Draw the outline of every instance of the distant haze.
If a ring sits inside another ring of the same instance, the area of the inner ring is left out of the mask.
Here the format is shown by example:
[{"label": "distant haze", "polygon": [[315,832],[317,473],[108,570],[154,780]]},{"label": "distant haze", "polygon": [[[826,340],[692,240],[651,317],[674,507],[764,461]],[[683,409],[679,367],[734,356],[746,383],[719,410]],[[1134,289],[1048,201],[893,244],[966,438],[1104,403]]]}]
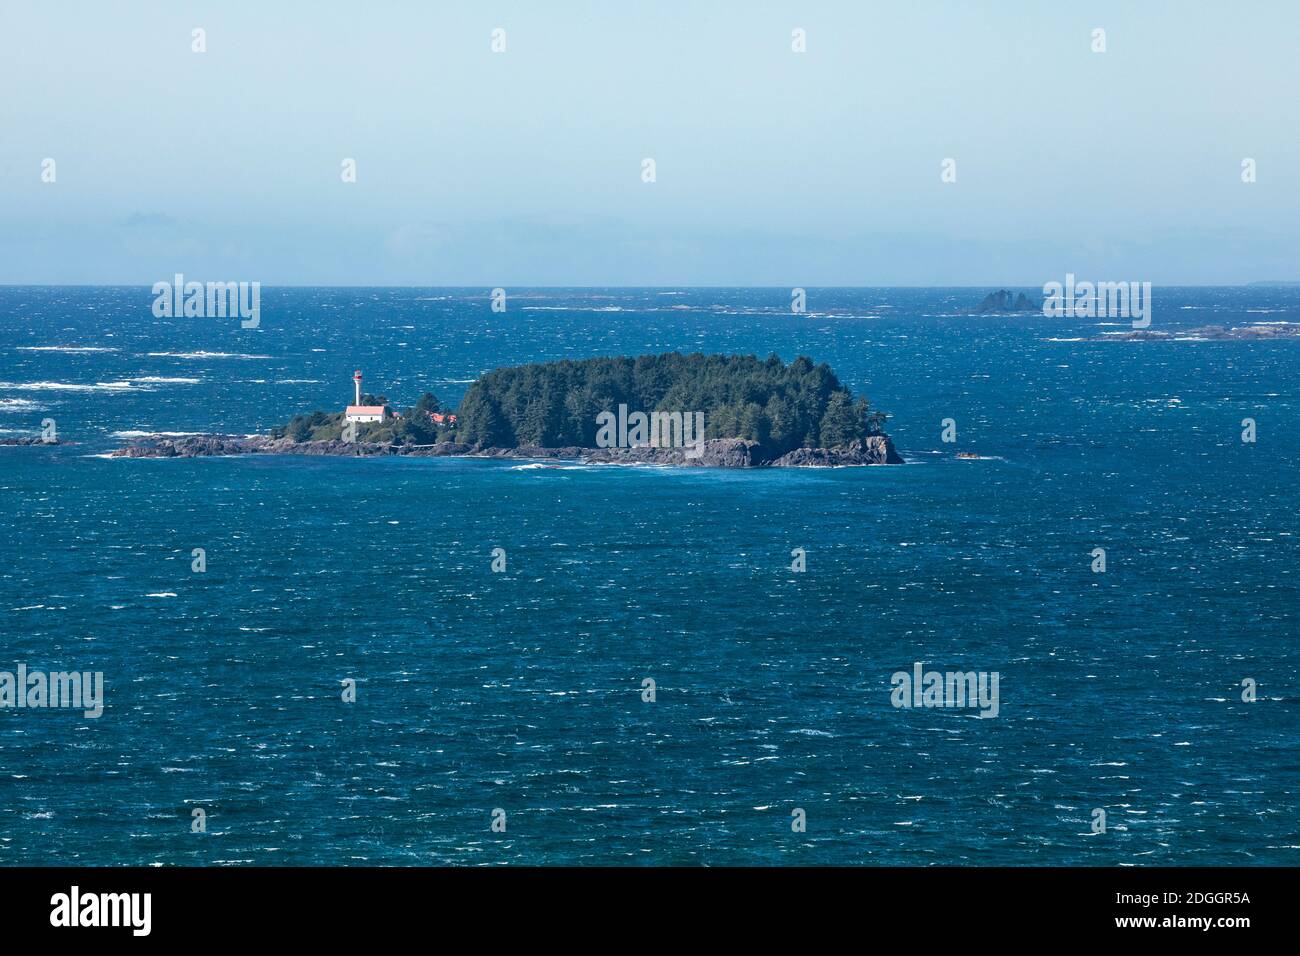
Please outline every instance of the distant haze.
[{"label": "distant haze", "polygon": [[[5,0],[0,26],[0,283],[151,283],[179,272],[195,279],[338,285],[1036,285],[1065,276],[1188,285],[1300,279],[1300,7],[1292,3],[977,3],[552,2],[58,2]],[[793,29],[806,30],[807,53],[791,52]],[[192,29],[205,29],[207,52],[192,53]],[[356,159],[357,182],[341,181],[343,159]],[[956,183],[940,182],[944,159],[956,160]],[[1244,158],[1255,159],[1257,182],[1242,183]],[[655,159],[656,182],[642,182],[642,159]],[[1106,53],[1092,52],[1094,28],[1106,30]],[[496,27],[505,29],[506,52],[489,49]],[[55,159],[56,182],[41,182],[44,159]]]}]

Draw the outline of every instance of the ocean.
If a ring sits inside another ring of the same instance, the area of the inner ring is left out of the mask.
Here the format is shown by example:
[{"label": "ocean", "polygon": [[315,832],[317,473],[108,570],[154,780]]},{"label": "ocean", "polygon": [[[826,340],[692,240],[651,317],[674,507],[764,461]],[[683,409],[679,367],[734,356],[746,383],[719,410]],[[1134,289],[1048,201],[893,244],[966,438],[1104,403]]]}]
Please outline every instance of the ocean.
[{"label": "ocean", "polygon": [[[1300,860],[1297,581],[1300,341],[1116,341],[1126,320],[969,314],[989,289],[808,289],[808,313],[790,314],[790,289],[509,289],[505,313],[491,311],[488,289],[265,288],[256,330],[234,319],[154,318],[148,287],[0,287],[0,438],[36,434],[52,418],[65,445],[0,448],[2,669],[103,672],[103,716],[67,709],[0,709],[0,864],[866,864],[1296,865]],[[105,454],[139,432],[260,432],[302,412],[348,404],[353,370],[402,408],[428,389],[453,405],[480,372],[521,362],[672,351],[810,355],[883,410],[905,466],[731,471],[449,459],[268,458],[108,459]],[[1300,320],[1300,288],[1157,288],[1152,330]],[[999,674],[999,712],[893,706],[893,674],[925,669]]]}]

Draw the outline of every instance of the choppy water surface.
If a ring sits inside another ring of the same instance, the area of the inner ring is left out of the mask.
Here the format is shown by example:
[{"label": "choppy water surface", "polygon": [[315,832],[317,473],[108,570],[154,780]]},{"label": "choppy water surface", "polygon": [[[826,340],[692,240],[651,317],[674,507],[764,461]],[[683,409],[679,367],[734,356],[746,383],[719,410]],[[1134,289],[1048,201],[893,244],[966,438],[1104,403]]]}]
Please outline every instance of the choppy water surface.
[{"label": "choppy water surface", "polygon": [[[154,319],[147,288],[0,288],[0,436],[35,432],[51,417],[70,446],[0,449],[2,669],[103,670],[108,690],[103,718],[62,710],[0,710],[0,863],[764,863],[1295,864],[1300,855],[1296,483],[1300,342],[1093,342],[1107,320],[961,316],[988,290],[810,290],[809,315],[789,315],[789,290],[517,290],[495,315],[483,290],[263,289],[261,328],[241,331],[237,319]],[[453,403],[480,371],[521,362],[672,350],[813,356],[886,411],[907,467],[749,472],[612,467],[535,468],[513,461],[307,459],[109,460],[101,456],[134,431],[264,430],[300,410],[343,406],[354,368],[401,406],[428,388]],[[1157,289],[1153,329],[1300,319],[1300,290]],[[1000,713],[891,707],[890,676],[919,660],[936,669],[1000,672]],[[190,833],[192,809],[206,809],[208,833]],[[1092,809],[1108,811],[1108,833],[1091,833]],[[940,442],[942,419],[956,420],[958,443]],[[191,549],[206,549],[207,573],[191,572]],[[1107,573],[1091,572],[1093,548],[1107,549]],[[791,832],[792,809],[807,811],[807,833]],[[1245,417],[1257,420],[1258,442],[1240,441]],[[506,833],[490,832],[493,809],[507,811]],[[806,549],[807,572],[790,571],[794,548]],[[506,549],[507,571],[489,570],[495,547]],[[1258,682],[1257,702],[1241,701],[1243,679]],[[346,678],[357,680],[357,702],[340,700]],[[656,681],[657,701],[642,702],[644,678]]]}]

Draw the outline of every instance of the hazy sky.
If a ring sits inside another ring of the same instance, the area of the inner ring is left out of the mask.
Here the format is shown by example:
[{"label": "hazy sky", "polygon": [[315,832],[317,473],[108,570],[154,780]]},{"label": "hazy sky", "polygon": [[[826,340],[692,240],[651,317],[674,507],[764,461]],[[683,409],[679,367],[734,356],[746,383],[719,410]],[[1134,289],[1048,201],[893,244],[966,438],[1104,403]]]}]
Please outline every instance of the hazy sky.
[{"label": "hazy sky", "polygon": [[[182,271],[190,279],[302,284],[525,285],[1036,285],[1065,275],[1174,284],[1300,278],[1300,5],[1292,2],[801,2],[452,2],[4,0],[0,8],[0,283],[151,283]],[[806,29],[807,53],[791,52],[792,29]],[[1257,183],[1241,182],[1241,161],[1257,160]],[[207,53],[191,52],[193,28],[206,29]],[[958,181],[941,183],[941,162],[954,157]],[[341,162],[356,159],[357,183],[341,182]],[[491,31],[506,30],[506,53],[490,51]],[[656,160],[657,182],[642,183],[641,161]],[[1106,53],[1092,53],[1092,30],[1106,29]],[[43,159],[56,160],[56,183],[41,182]]]}]

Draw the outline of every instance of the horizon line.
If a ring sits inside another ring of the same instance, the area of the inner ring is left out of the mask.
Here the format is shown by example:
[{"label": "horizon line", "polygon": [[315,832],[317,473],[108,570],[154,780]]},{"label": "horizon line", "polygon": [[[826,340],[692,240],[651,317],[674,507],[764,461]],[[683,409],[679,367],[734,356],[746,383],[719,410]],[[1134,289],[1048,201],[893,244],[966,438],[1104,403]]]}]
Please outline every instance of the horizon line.
[{"label": "horizon line", "polygon": [[[851,285],[845,284],[819,285],[739,285],[733,284],[711,285],[644,285],[624,284],[602,285],[562,285],[520,283],[447,285],[373,284],[270,283],[259,280],[227,280],[195,280],[193,281],[257,282],[260,287],[279,289],[424,289],[447,290],[508,288],[546,290],[719,290],[754,289],[788,290],[793,288],[843,290],[900,289],[908,290],[971,289],[1001,288],[1012,289],[1040,289],[1043,283],[1020,283],[992,282],[978,285],[906,284]],[[154,283],[118,282],[74,283],[0,282],[0,288],[138,288],[151,289]],[[1240,288],[1252,286],[1300,286],[1300,280],[1282,279],[1267,279],[1228,283],[1151,283],[1156,288]]]}]

